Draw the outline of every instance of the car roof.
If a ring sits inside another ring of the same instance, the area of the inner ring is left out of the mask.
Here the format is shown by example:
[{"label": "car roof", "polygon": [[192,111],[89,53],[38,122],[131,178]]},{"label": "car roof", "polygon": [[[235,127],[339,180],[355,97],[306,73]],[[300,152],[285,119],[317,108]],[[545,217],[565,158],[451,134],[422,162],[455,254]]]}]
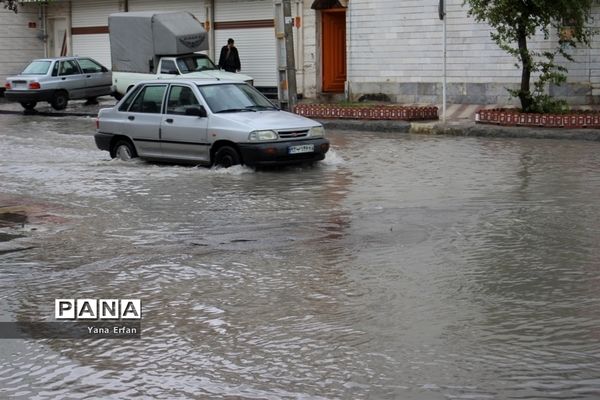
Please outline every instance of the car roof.
[{"label": "car roof", "polygon": [[215,78],[196,78],[194,79],[174,79],[148,80],[140,81],[139,84],[174,84],[179,84],[183,83],[186,84],[199,86],[221,84],[244,84],[244,81],[227,80]]},{"label": "car roof", "polygon": [[70,56],[65,56],[61,57],[54,57],[35,59],[31,61],[53,61],[57,60],[62,61],[60,60],[64,60],[83,59],[81,58],[89,59],[90,57]]}]

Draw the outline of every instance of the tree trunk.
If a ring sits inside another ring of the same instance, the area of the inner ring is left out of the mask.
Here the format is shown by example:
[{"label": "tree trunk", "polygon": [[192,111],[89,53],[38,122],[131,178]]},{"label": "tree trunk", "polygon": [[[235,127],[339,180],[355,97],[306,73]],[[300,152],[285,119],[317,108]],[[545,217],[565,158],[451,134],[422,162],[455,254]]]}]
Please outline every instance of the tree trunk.
[{"label": "tree trunk", "polygon": [[521,102],[523,112],[527,112],[531,109],[533,101],[530,91],[530,83],[532,68],[532,60],[527,47],[527,36],[525,27],[522,24],[517,27],[519,52],[522,63],[521,87],[518,96]]}]

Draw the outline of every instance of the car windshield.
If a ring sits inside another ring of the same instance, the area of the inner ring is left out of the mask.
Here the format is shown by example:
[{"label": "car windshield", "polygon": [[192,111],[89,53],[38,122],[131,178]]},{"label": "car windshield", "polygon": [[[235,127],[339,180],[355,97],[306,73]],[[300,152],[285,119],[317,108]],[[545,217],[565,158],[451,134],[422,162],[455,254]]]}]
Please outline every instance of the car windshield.
[{"label": "car windshield", "polygon": [[269,110],[279,110],[274,105],[255,88],[246,84],[230,83],[232,84],[204,85],[198,86],[201,93],[213,113],[238,112],[251,112]]},{"label": "car windshield", "polygon": [[182,74],[207,70],[213,70],[217,69],[214,63],[208,57],[201,55],[188,55],[190,56],[181,57],[177,58],[177,65],[179,69]]},{"label": "car windshield", "polygon": [[45,75],[48,71],[50,67],[51,63],[51,61],[34,61],[28,65],[22,73],[22,75]]}]

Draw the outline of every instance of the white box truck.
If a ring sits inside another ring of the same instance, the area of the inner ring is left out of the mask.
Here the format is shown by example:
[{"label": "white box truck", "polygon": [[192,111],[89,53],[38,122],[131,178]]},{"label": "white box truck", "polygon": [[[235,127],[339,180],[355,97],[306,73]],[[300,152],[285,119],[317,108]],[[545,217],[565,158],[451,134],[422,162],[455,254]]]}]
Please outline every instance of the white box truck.
[{"label": "white box truck", "polygon": [[200,22],[190,12],[132,12],[114,13],[109,16],[109,30],[113,77],[113,92],[116,98],[120,98],[139,81],[153,79],[172,79],[176,78],[197,79],[212,79],[242,81],[253,84],[253,78],[244,74],[227,72],[219,69],[206,54],[198,53],[208,50],[208,35]]}]

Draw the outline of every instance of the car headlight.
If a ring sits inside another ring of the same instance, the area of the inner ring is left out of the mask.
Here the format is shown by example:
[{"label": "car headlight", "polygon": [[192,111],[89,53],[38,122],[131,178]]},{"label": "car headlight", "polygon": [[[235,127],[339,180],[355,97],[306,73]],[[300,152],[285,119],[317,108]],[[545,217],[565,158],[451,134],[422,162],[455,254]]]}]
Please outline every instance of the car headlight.
[{"label": "car headlight", "polygon": [[263,130],[259,131],[254,131],[250,133],[249,137],[249,141],[262,141],[277,140],[278,136],[276,132],[272,130]]},{"label": "car headlight", "polygon": [[310,128],[310,136],[313,137],[324,137],[325,132],[323,126],[318,126]]}]

